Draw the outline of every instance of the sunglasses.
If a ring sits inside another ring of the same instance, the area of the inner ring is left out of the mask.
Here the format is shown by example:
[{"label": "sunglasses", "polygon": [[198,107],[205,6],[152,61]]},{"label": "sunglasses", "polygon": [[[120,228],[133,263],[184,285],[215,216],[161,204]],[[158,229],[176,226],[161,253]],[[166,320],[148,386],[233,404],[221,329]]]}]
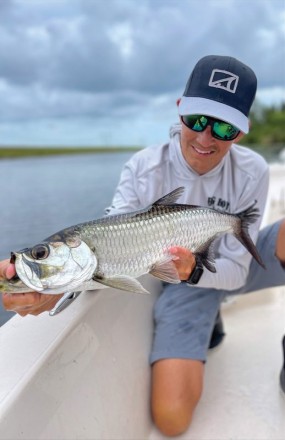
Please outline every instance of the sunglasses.
[{"label": "sunglasses", "polygon": [[196,132],[203,132],[209,124],[211,127],[211,133],[213,137],[219,140],[228,141],[234,140],[238,135],[240,131],[238,128],[226,122],[206,116],[202,115],[186,115],[181,117],[182,122],[190,129]]}]

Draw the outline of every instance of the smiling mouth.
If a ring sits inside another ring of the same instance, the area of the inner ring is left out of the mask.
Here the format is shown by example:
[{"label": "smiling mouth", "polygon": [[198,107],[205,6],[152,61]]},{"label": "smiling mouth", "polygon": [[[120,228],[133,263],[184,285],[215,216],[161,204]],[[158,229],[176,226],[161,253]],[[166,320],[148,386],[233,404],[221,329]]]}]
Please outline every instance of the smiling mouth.
[{"label": "smiling mouth", "polygon": [[213,154],[214,152],[213,150],[207,151],[201,150],[196,147],[192,145],[192,147],[195,151],[197,153],[201,155],[206,156]]}]

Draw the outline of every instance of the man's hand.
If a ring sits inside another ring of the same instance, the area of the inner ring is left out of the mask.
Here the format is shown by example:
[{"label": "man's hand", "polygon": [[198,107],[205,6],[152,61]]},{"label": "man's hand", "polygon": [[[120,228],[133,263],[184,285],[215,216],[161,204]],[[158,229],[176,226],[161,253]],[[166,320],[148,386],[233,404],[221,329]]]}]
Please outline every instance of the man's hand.
[{"label": "man's hand", "polygon": [[0,262],[0,278],[5,279],[10,279],[16,274],[15,267],[14,265],[10,263],[9,259],[8,259]]},{"label": "man's hand", "polygon": [[8,311],[13,311],[17,313],[22,316],[25,316],[29,314],[34,315],[38,315],[46,311],[50,311],[54,307],[58,301],[62,296],[61,294],[54,295],[46,294],[41,294],[38,292],[30,292],[26,293],[13,294],[5,293],[2,294],[2,300],[4,308]]},{"label": "man's hand", "polygon": [[193,253],[187,249],[182,247],[172,247],[168,249],[168,252],[172,255],[176,257],[173,261],[178,272],[180,280],[186,280],[188,279],[196,264],[196,262],[195,257]]},{"label": "man's hand", "polygon": [[[4,308],[8,311],[13,311],[17,313],[22,316],[25,316],[29,314],[37,315],[45,311],[50,311],[55,305],[62,296],[61,294],[57,295],[41,294],[38,292],[29,292],[27,293],[12,294],[6,293],[2,293],[2,300]],[[4,260],[0,262],[0,278],[6,279],[10,279],[16,274],[15,267],[9,260]]]}]

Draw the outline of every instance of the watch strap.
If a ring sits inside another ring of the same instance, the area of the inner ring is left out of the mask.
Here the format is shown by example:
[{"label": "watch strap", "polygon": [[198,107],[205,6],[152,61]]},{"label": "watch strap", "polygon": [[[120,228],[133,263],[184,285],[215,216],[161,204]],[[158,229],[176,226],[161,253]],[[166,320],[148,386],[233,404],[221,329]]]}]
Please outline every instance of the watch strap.
[{"label": "watch strap", "polygon": [[200,259],[196,257],[196,264],[189,277],[185,282],[188,284],[193,285],[197,285],[200,280],[201,276],[203,275],[204,269],[203,265]]}]

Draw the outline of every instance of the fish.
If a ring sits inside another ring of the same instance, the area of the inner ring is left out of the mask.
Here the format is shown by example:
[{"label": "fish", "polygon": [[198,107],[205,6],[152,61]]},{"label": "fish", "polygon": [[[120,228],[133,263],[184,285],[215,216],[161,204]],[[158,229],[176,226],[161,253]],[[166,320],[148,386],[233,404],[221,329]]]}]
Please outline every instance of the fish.
[{"label": "fish", "polygon": [[66,228],[50,236],[35,246],[11,253],[11,262],[15,263],[16,277],[9,280],[0,280],[0,291],[15,293],[33,290],[45,294],[66,294],[86,290],[93,290],[100,285],[136,293],[149,293],[137,278],[144,274],[149,273],[161,280],[170,283],[180,283],[179,275],[172,261],[176,258],[167,251],[170,247],[177,246],[189,249],[209,272],[216,273],[214,247],[214,241],[223,234],[229,233],[236,237],[264,269],[264,264],[249,234],[249,225],[255,222],[260,214],[254,204],[242,212],[235,214],[222,212],[212,208],[177,203],[185,188],[179,187],[144,209],[132,212],[107,216]]}]

